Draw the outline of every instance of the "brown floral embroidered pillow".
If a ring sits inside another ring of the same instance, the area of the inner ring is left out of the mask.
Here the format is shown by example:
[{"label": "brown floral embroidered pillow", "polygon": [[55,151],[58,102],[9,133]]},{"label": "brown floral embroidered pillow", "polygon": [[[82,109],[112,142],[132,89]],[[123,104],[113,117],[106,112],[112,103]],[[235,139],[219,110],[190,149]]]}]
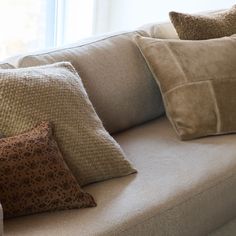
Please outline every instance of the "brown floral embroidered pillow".
[{"label": "brown floral embroidered pillow", "polygon": [[2,205],[5,218],[8,218],[25,215],[48,211],[61,210],[76,208],[92,207],[96,206],[93,197],[89,194],[82,191],[75,178],[70,171],[64,161],[57,144],[53,137],[51,124],[43,122],[31,131],[12,137],[0,139],[0,201]]}]

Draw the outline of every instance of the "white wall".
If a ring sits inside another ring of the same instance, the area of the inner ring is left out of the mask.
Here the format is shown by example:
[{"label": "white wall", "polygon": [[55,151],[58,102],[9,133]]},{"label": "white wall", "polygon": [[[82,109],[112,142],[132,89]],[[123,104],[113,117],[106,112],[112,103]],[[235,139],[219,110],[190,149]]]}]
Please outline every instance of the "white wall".
[{"label": "white wall", "polygon": [[[120,0],[108,0],[110,5],[109,6],[109,14],[107,14],[108,17],[106,25],[103,29],[96,32],[100,32],[123,30],[132,29],[147,23],[153,22],[164,21],[168,20],[168,12],[173,10],[178,11],[189,13],[220,9],[228,8],[235,4],[235,0],[171,0]],[[103,2],[107,0],[99,0]],[[102,20],[105,22],[105,19]]]},{"label": "white wall", "polygon": [[93,27],[93,32],[96,36],[96,34],[105,33],[109,31],[110,31],[110,22],[112,5],[112,1],[110,0],[95,0],[94,3],[94,17],[93,22],[94,20]]}]

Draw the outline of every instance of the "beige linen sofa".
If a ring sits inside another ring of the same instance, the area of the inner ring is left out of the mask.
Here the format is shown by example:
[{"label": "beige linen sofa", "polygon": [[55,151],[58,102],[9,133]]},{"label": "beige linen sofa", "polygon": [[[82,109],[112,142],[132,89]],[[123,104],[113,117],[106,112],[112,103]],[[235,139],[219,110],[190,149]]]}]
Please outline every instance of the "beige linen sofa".
[{"label": "beige linen sofa", "polygon": [[[96,208],[74,210],[40,214],[12,219],[4,221],[4,236],[74,236],[92,235],[103,236],[113,235],[142,236],[200,236],[207,235],[236,218],[236,134],[205,138],[184,142],[179,140],[166,117],[162,115],[164,110],[159,90],[141,54],[131,38],[137,33],[147,36],[161,38],[178,38],[170,22],[157,25],[151,24],[137,31],[121,33],[101,37],[77,44],[67,48],[22,56],[7,61],[16,67],[25,67],[52,63],[59,61],[70,61],[79,73],[95,108],[107,129],[122,147],[127,157],[134,165],[139,173],[126,177],[114,179],[86,186],[84,189],[93,195],[97,203]],[[234,223],[230,223],[230,232],[234,232]],[[223,230],[217,232],[228,232]]]}]

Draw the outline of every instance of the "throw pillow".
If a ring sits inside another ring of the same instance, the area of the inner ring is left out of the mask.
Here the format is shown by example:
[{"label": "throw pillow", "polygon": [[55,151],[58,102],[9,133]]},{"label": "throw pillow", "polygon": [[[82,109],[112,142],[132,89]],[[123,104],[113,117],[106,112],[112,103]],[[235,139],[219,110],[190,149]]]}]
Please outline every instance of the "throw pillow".
[{"label": "throw pillow", "polygon": [[0,70],[0,93],[1,97],[0,110],[0,130],[7,136],[11,136],[22,132],[33,127],[42,120],[48,120],[55,125],[55,136],[67,164],[81,185],[83,185],[116,177],[124,176],[135,172],[128,161],[124,159],[124,154],[120,147],[104,128],[93,107],[88,97],[81,80],[74,68],[69,62],[63,62],[45,66],[7,70]]},{"label": "throw pillow", "polygon": [[236,132],[236,113],[235,109],[236,105],[236,36],[217,39],[194,41],[168,40],[164,40],[141,37],[136,38],[137,44],[145,58],[156,79],[161,89],[166,110],[167,115],[181,139],[186,140],[204,136],[231,133]]},{"label": "throw pillow", "polygon": [[169,15],[172,22],[178,34],[180,39],[189,40],[200,40],[207,39],[218,38],[226,36],[230,36],[236,33],[236,4],[231,9],[223,12],[209,15],[194,15],[186,14],[175,12],[170,12]]},{"label": "throw pillow", "polygon": [[43,122],[35,128],[28,132],[16,136],[0,139],[0,201],[2,205],[5,218],[8,218],[48,211],[60,210],[76,208],[91,207],[96,205],[93,199],[89,194],[82,191],[75,178],[70,171],[64,161],[56,142],[53,137],[51,127],[49,123]]}]

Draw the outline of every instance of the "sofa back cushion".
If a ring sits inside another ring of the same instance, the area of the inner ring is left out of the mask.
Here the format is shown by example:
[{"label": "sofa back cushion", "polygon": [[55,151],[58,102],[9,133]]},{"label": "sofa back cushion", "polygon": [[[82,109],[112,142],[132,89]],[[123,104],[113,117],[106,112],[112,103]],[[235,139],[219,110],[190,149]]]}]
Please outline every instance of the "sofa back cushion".
[{"label": "sofa back cushion", "polygon": [[168,22],[159,23],[155,22],[153,23],[147,24],[140,27],[139,29],[140,31],[144,31],[149,37],[163,39],[179,39],[178,35],[172,23]]},{"label": "sofa back cushion", "polygon": [[132,39],[137,32],[130,32],[116,35],[112,35],[72,46],[68,48],[54,50],[48,52],[24,56],[18,59],[18,67],[27,67],[52,63],[62,61],[67,61],[71,62],[81,77],[89,97],[93,104],[106,129],[111,133],[117,132],[142,123],[155,118],[163,114],[164,110],[160,93],[151,73],[142,56]]}]

